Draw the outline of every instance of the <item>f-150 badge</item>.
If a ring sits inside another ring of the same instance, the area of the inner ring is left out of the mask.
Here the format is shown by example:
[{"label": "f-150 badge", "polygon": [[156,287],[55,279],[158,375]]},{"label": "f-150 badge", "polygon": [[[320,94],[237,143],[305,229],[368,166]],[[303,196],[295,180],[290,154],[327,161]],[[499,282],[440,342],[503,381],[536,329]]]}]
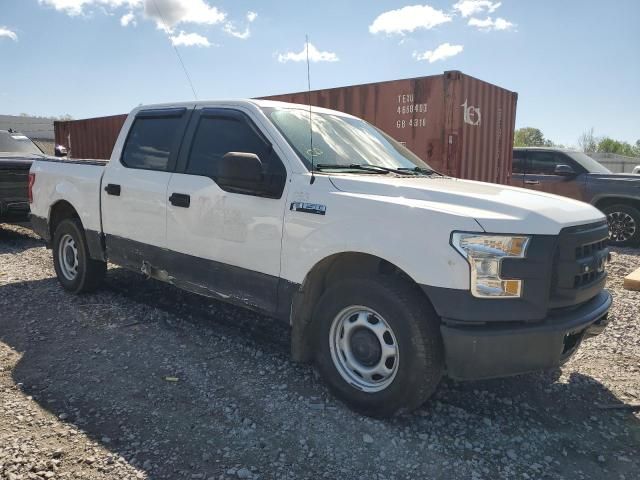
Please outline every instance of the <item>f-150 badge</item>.
[{"label": "f-150 badge", "polygon": [[326,205],[317,204],[302,202],[292,202],[290,206],[290,210],[300,212],[316,214],[321,215],[325,215],[326,211]]}]

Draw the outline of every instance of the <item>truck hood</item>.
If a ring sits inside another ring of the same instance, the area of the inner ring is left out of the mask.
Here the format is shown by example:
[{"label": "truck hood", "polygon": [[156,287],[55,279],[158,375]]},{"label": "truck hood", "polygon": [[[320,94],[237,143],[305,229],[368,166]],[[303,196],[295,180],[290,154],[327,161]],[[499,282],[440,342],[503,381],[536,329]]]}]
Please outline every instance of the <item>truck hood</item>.
[{"label": "truck hood", "polygon": [[338,190],[361,196],[387,197],[387,201],[406,205],[410,207],[433,210],[475,219],[485,231],[495,233],[558,234],[561,229],[570,226],[597,222],[606,219],[602,213],[588,204],[560,196],[502,185],[444,177],[399,177],[375,175],[331,175],[331,181]]}]

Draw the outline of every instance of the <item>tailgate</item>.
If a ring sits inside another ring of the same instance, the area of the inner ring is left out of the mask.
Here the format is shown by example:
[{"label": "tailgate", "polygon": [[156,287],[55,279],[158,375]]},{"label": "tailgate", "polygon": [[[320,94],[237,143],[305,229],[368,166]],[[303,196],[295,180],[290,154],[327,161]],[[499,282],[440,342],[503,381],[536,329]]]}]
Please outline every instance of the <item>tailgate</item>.
[{"label": "tailgate", "polygon": [[0,160],[0,216],[24,215],[29,212],[28,197],[28,175],[32,161],[8,160]]}]

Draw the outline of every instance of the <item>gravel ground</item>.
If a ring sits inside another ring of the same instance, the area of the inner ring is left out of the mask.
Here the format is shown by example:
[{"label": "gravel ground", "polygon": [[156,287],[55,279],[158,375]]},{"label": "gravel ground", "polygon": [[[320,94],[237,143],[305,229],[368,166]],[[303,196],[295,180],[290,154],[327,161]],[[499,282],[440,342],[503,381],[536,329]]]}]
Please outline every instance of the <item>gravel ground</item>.
[{"label": "gravel ground", "polygon": [[297,479],[304,478],[383,479],[426,478],[493,479],[505,478],[640,479],[640,414],[623,406],[640,403],[640,292],[622,291],[622,277],[640,265],[640,251],[618,249],[614,251],[608,286],[615,296],[611,323],[601,336],[585,341],[577,355],[560,370],[499,380],[463,383],[444,381],[433,398],[414,414],[383,421],[361,417],[334,399],[310,366],[293,364],[288,355],[289,330],[274,320],[181,291],[118,268],[110,268],[106,286],[96,294],[72,297],[59,287],[52,268],[51,254],[28,229],[5,225],[0,226],[0,479],[44,478],[91,479],[163,478],[172,479]]}]

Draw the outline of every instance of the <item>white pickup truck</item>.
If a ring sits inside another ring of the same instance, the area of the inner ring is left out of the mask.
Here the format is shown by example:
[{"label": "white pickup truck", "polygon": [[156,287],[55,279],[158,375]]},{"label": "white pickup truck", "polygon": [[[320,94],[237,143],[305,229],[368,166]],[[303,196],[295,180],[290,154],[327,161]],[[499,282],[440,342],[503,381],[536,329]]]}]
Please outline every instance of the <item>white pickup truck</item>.
[{"label": "white pickup truck", "polygon": [[314,361],[334,393],[354,408],[372,416],[386,416],[418,407],[432,394],[443,374],[459,380],[500,377],[558,366],[574,353],[582,340],[603,330],[612,298],[605,289],[608,227],[604,215],[591,205],[561,197],[512,187],[454,179],[439,174],[403,146],[365,121],[336,111],[268,101],[243,100],[141,106],[131,112],[122,129],[109,162],[36,160],[30,170],[32,225],[53,249],[54,266],[61,285],[72,293],[88,292],[100,286],[108,261],[199,294],[245,306],[285,320],[292,326],[292,355],[295,361]]}]

